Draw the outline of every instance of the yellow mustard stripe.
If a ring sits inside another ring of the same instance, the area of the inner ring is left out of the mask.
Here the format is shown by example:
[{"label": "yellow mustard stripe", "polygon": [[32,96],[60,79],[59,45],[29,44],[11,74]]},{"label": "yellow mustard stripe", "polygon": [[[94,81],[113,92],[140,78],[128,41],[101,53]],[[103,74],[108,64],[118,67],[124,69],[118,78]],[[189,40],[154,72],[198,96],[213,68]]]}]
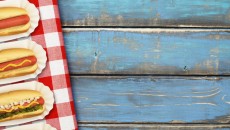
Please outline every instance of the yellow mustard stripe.
[{"label": "yellow mustard stripe", "polygon": [[9,64],[6,66],[0,69],[0,71],[3,71],[7,68],[11,66],[13,67],[17,67],[22,65],[27,62],[31,63],[32,61],[27,59],[22,62],[23,63],[17,64]]},{"label": "yellow mustard stripe", "polygon": [[12,112],[16,107],[17,109],[20,108],[22,109],[28,107],[34,103],[39,104],[37,101],[34,101],[32,102],[28,105],[27,106],[23,106],[17,105],[19,106],[13,106],[15,107],[9,110],[0,110],[0,112]]}]

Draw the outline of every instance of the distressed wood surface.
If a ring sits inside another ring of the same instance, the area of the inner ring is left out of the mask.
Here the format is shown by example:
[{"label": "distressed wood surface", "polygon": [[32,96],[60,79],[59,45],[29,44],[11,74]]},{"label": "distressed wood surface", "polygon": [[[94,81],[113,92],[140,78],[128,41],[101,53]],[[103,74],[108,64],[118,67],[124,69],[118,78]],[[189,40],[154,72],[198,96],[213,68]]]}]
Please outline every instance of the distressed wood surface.
[{"label": "distressed wood surface", "polygon": [[204,30],[196,29],[64,29],[65,42],[71,74],[152,74],[175,75],[230,75],[230,53],[229,38],[230,40],[229,30],[217,30],[208,29]]},{"label": "distressed wood surface", "polygon": [[[101,0],[60,0],[59,4],[63,28],[64,26],[64,35],[72,82],[73,90],[80,130],[118,130],[122,129],[129,130],[175,130],[179,129],[184,130],[222,130],[229,129],[230,99],[229,91],[230,77],[220,77],[220,75],[230,75],[230,61],[229,30],[221,29],[206,29],[209,28],[230,28],[230,7],[229,0],[141,0]],[[93,29],[80,29],[75,27],[88,27],[92,26],[105,27],[163,27],[164,29]],[[123,77],[90,76],[91,74],[130,75]],[[131,77],[136,74],[169,75],[164,77],[154,76]],[[165,27],[192,27],[190,28],[198,27],[201,29],[165,29]],[[185,75],[205,75],[209,77],[187,77]],[[72,76],[82,74],[88,75],[85,77],[78,77]],[[184,75],[180,77],[170,77],[170,75]],[[210,75],[215,75],[215,77],[210,77]]]},{"label": "distressed wood surface", "polygon": [[124,27],[133,26],[151,26],[174,27],[230,27],[230,7],[229,0],[191,0],[193,1],[185,0],[135,0],[135,2],[132,0],[69,0],[59,0],[59,4],[62,22],[64,26],[126,26]]},{"label": "distressed wood surface", "polygon": [[78,114],[77,120],[81,123],[89,124],[92,123],[96,123],[100,124],[107,123],[174,123],[215,123],[213,124],[222,123],[229,123],[230,105],[230,87],[229,89],[230,79],[226,77],[159,77],[109,77],[103,76],[91,77],[76,77],[72,76],[73,93]]},{"label": "distressed wood surface", "polygon": [[79,129],[82,130],[229,130],[230,125],[215,125],[209,124],[211,125],[201,124],[183,124],[185,125],[177,124],[79,124]]}]

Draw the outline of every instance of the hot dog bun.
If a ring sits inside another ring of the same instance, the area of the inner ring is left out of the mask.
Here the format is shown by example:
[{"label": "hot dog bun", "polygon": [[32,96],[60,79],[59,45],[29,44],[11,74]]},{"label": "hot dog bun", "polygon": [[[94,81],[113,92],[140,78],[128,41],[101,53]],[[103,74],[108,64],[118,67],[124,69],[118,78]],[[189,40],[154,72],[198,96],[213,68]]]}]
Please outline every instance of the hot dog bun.
[{"label": "hot dog bun", "polygon": [[[32,98],[37,97],[43,97],[43,96],[40,92],[33,90],[15,90],[17,91],[13,91],[5,93],[0,94],[0,103],[1,105],[5,105],[15,102],[19,102],[23,100]],[[0,119],[0,122],[11,120],[25,118],[36,116],[41,114],[45,111],[45,107],[43,104],[42,109],[37,110],[32,112],[25,113],[21,113],[17,115],[13,115],[13,116],[2,119]]]},{"label": "hot dog bun", "polygon": [[[0,8],[0,20],[2,20],[10,18],[24,15],[28,15],[27,11],[25,9],[16,7],[4,7]],[[31,24],[30,23],[29,21],[27,24],[15,26],[13,27],[2,29],[0,29],[0,36],[12,35],[20,33],[27,32],[29,29]]]},{"label": "hot dog bun", "polygon": [[0,72],[0,79],[9,78],[10,77],[14,77],[21,76],[33,73],[37,70],[38,66],[36,63],[35,65],[27,67],[17,69],[3,72]]},{"label": "hot dog bun", "polygon": [[25,24],[27,25],[22,25],[8,28],[4,29],[0,29],[0,36],[14,35],[15,34],[26,32],[28,31],[30,27],[30,23]]},{"label": "hot dog bun", "polygon": [[27,11],[25,9],[16,7],[3,7],[1,8],[0,9],[0,13],[1,11],[0,16],[0,20],[1,20],[13,17],[24,15],[28,15]]},{"label": "hot dog bun", "polygon": [[10,104],[8,103],[20,101],[26,99],[33,97],[41,96],[43,95],[39,92],[34,90],[17,90],[13,91],[5,93],[0,93],[0,104],[3,105]]},{"label": "hot dog bun", "polygon": [[1,63],[14,60],[26,57],[33,56],[35,55],[33,51],[28,49],[20,48],[11,48],[13,49],[9,49],[1,50],[0,53],[0,63]]},{"label": "hot dog bun", "polygon": [[[11,49],[8,49],[0,51],[0,64],[6,62],[7,62],[18,59],[31,56],[35,56],[34,52],[32,50],[21,48],[15,48]],[[38,64],[36,63],[33,65],[20,68],[14,69],[7,71],[0,72],[0,79],[4,79],[5,78],[21,76],[34,73],[38,68]]]}]

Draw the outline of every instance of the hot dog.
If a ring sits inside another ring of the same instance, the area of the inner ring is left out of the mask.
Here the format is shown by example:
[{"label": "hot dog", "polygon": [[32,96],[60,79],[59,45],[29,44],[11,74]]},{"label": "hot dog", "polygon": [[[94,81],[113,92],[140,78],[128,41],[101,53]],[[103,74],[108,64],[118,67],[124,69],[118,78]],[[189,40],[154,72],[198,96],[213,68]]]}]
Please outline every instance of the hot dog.
[{"label": "hot dog", "polygon": [[17,119],[31,117],[39,115],[43,113],[45,109],[45,105],[44,107],[45,102],[43,96],[40,92],[33,90],[15,90],[17,91],[12,91],[0,94],[0,122]]},{"label": "hot dog", "polygon": [[0,8],[0,36],[3,36],[16,34],[25,32],[29,30],[30,26],[30,18],[26,10],[22,8],[14,7],[4,7]]},{"label": "hot dog", "polygon": [[33,51],[28,49],[20,48],[12,48],[14,49],[9,49],[1,50],[0,53],[0,79],[8,78],[11,77],[15,77],[29,74],[33,73],[37,70],[38,66],[37,63],[37,59]]}]

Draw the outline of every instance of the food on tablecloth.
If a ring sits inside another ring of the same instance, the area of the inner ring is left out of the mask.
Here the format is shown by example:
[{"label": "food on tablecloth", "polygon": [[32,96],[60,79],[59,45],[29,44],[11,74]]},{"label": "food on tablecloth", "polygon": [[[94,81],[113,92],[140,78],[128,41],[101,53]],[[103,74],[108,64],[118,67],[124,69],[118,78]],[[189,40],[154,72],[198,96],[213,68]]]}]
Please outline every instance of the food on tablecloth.
[{"label": "food on tablecloth", "polygon": [[15,90],[17,91],[12,91],[0,94],[0,122],[17,119],[26,118],[35,116],[39,115],[43,113],[45,109],[44,103],[45,103],[43,96],[39,91],[31,90]]},{"label": "food on tablecloth", "polygon": [[26,32],[28,31],[31,25],[30,20],[30,18],[26,10],[22,8],[16,7],[1,7],[0,10],[0,36],[12,35]]},{"label": "food on tablecloth", "polygon": [[5,78],[21,76],[34,73],[37,69],[38,68],[37,59],[35,56],[34,52],[32,50],[21,48],[14,48],[10,49],[0,50],[0,79],[4,79]]}]

